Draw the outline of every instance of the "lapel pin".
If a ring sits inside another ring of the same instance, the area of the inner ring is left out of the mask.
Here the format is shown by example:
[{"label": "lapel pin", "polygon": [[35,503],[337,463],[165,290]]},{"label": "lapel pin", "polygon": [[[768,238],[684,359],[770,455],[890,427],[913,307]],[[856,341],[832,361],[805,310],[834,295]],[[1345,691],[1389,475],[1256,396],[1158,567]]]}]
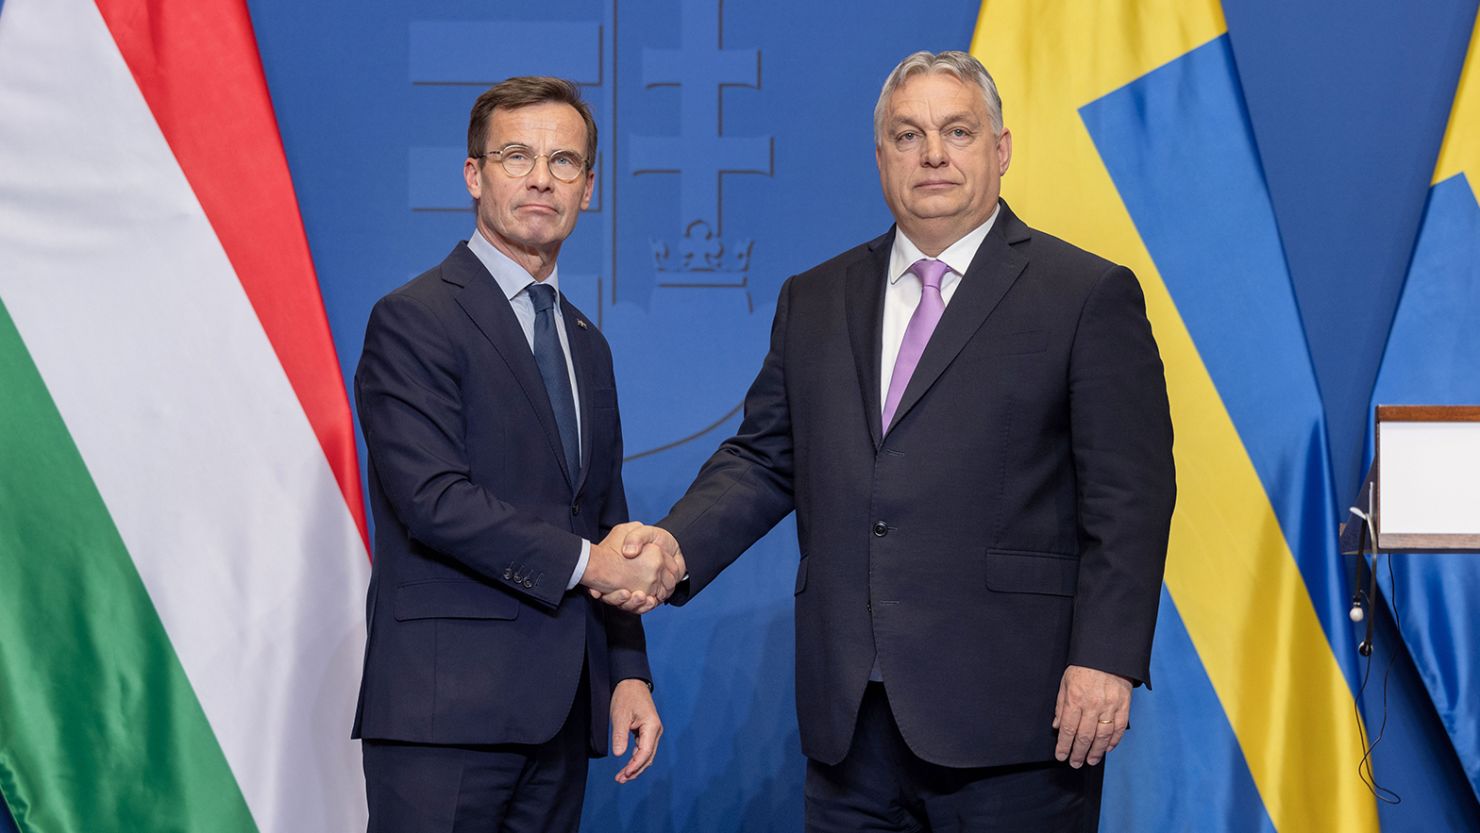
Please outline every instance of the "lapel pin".
[{"label": "lapel pin", "polygon": [[576,319],[576,324],[579,328],[584,330],[588,329],[588,325],[584,320],[580,319]]}]

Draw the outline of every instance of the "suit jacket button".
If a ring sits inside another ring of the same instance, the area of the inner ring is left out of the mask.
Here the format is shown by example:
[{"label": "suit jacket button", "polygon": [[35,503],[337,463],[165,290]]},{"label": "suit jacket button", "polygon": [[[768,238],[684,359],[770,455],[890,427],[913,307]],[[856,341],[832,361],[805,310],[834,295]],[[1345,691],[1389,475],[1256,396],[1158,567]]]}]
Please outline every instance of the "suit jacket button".
[{"label": "suit jacket button", "polygon": [[574,502],[571,507],[571,514],[574,516],[578,516],[580,513],[580,502]]},{"label": "suit jacket button", "polygon": [[512,567],[507,567],[503,573],[503,578],[506,580],[511,580],[513,575],[513,571]]},{"label": "suit jacket button", "polygon": [[525,579],[523,582],[523,586],[526,588],[533,588],[533,582],[529,579]]},{"label": "suit jacket button", "polygon": [[882,521],[874,523],[872,530],[873,534],[877,537],[885,537],[888,533],[889,529],[886,523]]}]

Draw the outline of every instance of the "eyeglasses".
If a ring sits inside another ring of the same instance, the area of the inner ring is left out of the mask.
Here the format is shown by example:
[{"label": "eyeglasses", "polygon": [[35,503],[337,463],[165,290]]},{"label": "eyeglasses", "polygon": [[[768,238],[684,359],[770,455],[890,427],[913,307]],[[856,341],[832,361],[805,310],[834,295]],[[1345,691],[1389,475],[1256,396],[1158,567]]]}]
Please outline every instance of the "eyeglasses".
[{"label": "eyeglasses", "polygon": [[582,156],[570,150],[559,150],[546,154],[534,153],[530,147],[512,143],[500,149],[488,151],[474,158],[490,157],[499,162],[507,174],[516,178],[528,175],[534,169],[537,158],[545,157],[550,174],[558,180],[565,182],[574,182],[585,172],[587,164]]}]

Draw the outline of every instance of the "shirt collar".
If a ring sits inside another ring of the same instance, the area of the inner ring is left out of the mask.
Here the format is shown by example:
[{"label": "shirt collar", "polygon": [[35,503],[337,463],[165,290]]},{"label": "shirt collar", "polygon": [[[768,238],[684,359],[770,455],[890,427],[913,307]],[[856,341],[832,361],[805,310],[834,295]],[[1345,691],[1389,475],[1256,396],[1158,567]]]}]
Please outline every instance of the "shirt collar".
[{"label": "shirt collar", "polygon": [[[481,232],[475,229],[468,241],[469,248],[490,273],[507,299],[512,300],[529,286],[534,280],[530,274],[514,261],[488,241]],[[559,309],[558,265],[543,283],[556,290],[556,309]]]},{"label": "shirt collar", "polygon": [[[941,252],[937,259],[945,262],[952,272],[964,276],[977,250],[993,226],[1000,213],[1001,207],[999,203],[987,220]],[[916,261],[928,257],[901,230],[896,229],[890,260],[888,279],[891,284],[896,283]]]}]

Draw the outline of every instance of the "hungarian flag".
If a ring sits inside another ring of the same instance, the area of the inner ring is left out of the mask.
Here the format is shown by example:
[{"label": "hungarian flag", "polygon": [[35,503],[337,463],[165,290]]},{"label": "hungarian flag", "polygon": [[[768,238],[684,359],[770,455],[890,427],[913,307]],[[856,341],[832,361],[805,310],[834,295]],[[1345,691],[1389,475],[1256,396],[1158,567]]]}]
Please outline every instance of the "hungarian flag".
[{"label": "hungarian flag", "polygon": [[0,8],[0,791],[23,832],[352,830],[365,824],[358,747],[348,739],[363,647],[363,594],[369,563],[349,409],[245,3],[241,0],[4,0]]}]

